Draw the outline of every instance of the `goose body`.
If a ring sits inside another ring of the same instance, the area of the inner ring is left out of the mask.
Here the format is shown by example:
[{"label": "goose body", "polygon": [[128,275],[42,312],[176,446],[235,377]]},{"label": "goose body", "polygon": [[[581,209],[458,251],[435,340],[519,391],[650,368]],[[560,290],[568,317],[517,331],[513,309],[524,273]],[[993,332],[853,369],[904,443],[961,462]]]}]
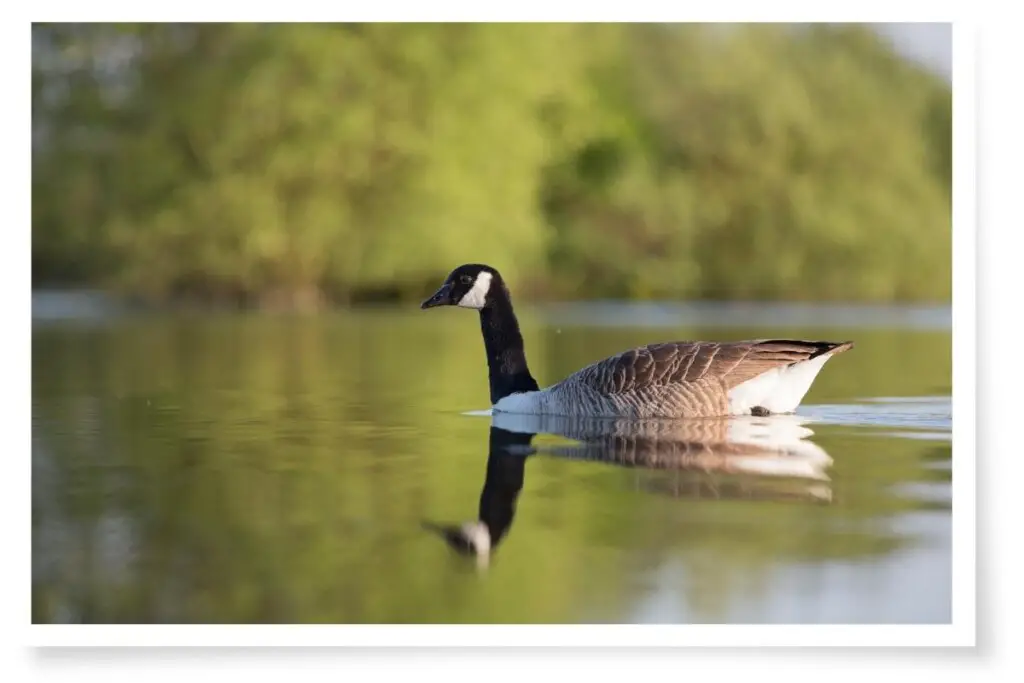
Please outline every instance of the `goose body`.
[{"label": "goose body", "polygon": [[657,418],[695,418],[794,412],[827,360],[853,346],[852,342],[765,339],[725,342],[701,341],[673,341],[637,346],[591,364],[542,390],[528,370],[523,341],[507,287],[496,269],[480,264],[466,264],[453,270],[438,291],[421,305],[423,309],[446,305],[478,309],[488,362],[492,410],[496,413],[596,417]]}]

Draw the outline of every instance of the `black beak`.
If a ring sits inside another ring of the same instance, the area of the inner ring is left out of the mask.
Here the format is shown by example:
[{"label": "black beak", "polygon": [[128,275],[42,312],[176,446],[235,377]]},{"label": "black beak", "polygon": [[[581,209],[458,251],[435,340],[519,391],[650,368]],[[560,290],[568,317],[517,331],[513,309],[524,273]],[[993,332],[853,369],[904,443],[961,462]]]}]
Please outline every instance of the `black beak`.
[{"label": "black beak", "polygon": [[449,299],[451,288],[450,284],[446,283],[432,296],[421,304],[421,309],[425,310],[431,308],[444,305],[449,305]]},{"label": "black beak", "polygon": [[428,531],[435,533],[446,541],[451,548],[461,553],[470,555],[474,554],[474,549],[471,542],[467,539],[464,532],[457,525],[443,525],[427,521],[421,523],[423,528]]}]

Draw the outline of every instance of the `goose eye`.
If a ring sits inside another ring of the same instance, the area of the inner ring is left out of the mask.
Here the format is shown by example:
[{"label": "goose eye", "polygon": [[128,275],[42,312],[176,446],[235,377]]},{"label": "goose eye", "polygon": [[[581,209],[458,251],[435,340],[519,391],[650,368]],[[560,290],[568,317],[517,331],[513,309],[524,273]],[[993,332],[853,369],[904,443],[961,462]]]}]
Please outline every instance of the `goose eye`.
[{"label": "goose eye", "polygon": [[471,276],[467,275],[462,275],[460,278],[461,283],[466,285],[471,284],[473,280]]}]

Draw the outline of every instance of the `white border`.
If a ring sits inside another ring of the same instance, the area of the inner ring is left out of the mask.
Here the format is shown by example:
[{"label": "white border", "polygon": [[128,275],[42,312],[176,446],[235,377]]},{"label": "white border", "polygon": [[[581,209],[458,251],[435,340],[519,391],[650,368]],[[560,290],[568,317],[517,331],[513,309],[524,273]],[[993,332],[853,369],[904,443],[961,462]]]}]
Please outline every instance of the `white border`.
[{"label": "white border", "polygon": [[[387,646],[402,645],[471,647],[500,645],[611,647],[629,646],[788,645],[825,646],[845,645],[914,646],[970,645],[975,643],[974,567],[974,454],[975,253],[974,122],[974,35],[969,28],[954,26],[955,175],[954,228],[954,442],[953,625],[946,626],[688,626],[302,626],[84,626],[38,625],[28,627],[27,642],[37,645],[175,645]],[[96,4],[61,3],[66,11],[44,18],[80,18],[86,9],[90,20],[123,18],[126,14]],[[297,8],[307,8],[299,17],[323,16],[303,2],[252,9],[247,19],[295,19]],[[628,20],[636,16],[637,2],[595,5],[587,20]],[[744,3],[749,19],[783,20],[787,17],[776,4]],[[718,2],[711,8],[694,8],[687,20],[727,20],[737,15]],[[556,11],[549,4],[544,19],[579,17],[579,12]],[[204,19],[238,17],[206,5],[202,14]],[[472,5],[483,16],[473,17],[494,19],[494,12]],[[19,483],[20,494],[14,498],[26,499],[29,489]],[[359,19],[380,18],[381,10],[374,10]],[[29,591],[25,590],[19,603],[27,607]],[[29,415],[27,409],[14,413],[28,422]],[[498,17],[513,18],[506,5]],[[892,3],[866,3],[890,9]],[[179,12],[191,3],[174,3]],[[865,3],[859,3],[860,14],[865,13]],[[429,18],[438,19],[438,12],[432,11]],[[851,17],[825,17],[841,21]],[[27,462],[19,472],[28,473]],[[29,511],[26,500],[20,510]]]},{"label": "white border", "polygon": [[196,647],[231,646],[342,647],[388,647],[473,648],[506,645],[547,648],[560,647],[606,648],[615,647],[786,647],[790,646],[827,647],[845,646],[896,647],[942,647],[974,645],[973,630],[968,631],[960,621],[950,625],[518,625],[152,625],[141,626],[101,625],[36,625],[31,627],[31,645],[104,647],[173,645]]},{"label": "white border", "polygon": [[954,137],[953,150],[953,286],[952,303],[953,373],[952,524],[952,573],[953,585],[952,616],[954,627],[970,634],[970,642],[974,644],[976,620],[976,367],[977,310],[976,273],[977,212],[976,195],[976,144],[975,37],[973,29],[954,25],[953,96]]}]

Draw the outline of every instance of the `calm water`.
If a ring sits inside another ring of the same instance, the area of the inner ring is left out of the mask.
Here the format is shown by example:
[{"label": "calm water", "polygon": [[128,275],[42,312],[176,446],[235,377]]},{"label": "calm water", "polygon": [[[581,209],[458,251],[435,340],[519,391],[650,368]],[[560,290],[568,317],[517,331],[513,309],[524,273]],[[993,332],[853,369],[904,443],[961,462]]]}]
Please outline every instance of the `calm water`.
[{"label": "calm water", "polygon": [[[703,622],[762,623],[949,622],[951,613],[951,341],[948,310],[688,306],[564,306],[520,311],[531,368],[543,385],[630,345],[669,339],[729,339],[773,336],[854,339],[858,348],[829,362],[795,418],[732,421],[725,425],[577,424],[494,419],[487,414],[486,369],[476,316],[464,310],[369,310],[312,316],[220,314],[119,314],[88,296],[36,295],[33,316],[33,615],[35,622]],[[490,553],[474,553],[466,543],[481,521],[495,536]]]}]

